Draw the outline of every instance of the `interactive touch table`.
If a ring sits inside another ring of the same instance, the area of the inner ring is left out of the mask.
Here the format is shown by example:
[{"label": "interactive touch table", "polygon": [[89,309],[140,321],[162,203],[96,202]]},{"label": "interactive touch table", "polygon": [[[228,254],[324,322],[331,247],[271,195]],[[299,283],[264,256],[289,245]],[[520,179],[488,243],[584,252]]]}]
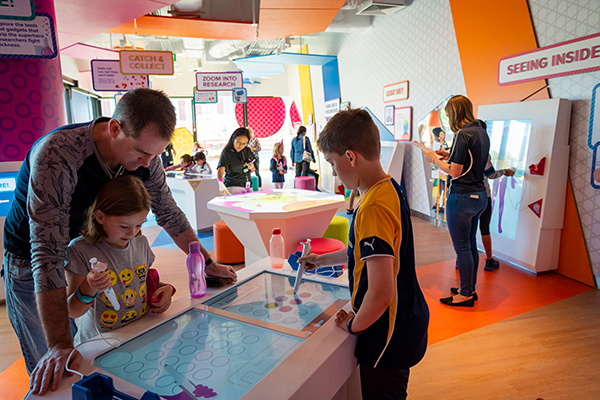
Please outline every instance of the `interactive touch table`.
[{"label": "interactive touch table", "polygon": [[[340,399],[360,398],[359,380],[353,377],[350,381],[353,388],[348,388],[346,383],[351,375],[356,373],[356,362],[353,355],[355,338],[337,327],[331,317],[342,307],[348,310],[350,297],[346,277],[338,278],[311,277],[303,280],[298,293],[293,294],[294,275],[292,270],[285,268],[276,272],[268,268],[269,260],[265,259],[239,271],[239,284],[219,290],[211,289],[203,299],[180,298],[164,315],[151,315],[104,336],[119,339],[123,342],[119,347],[111,349],[104,341],[89,342],[80,347],[84,360],[80,371],[87,375],[97,371],[111,377],[117,390],[138,398],[148,389],[167,400],[224,399],[305,399],[309,398]],[[63,399],[70,398],[70,385],[80,378],[67,376],[58,391],[46,394],[43,399]],[[42,399],[31,395],[29,399]]]},{"label": "interactive touch table", "polygon": [[322,237],[337,210],[344,205],[344,197],[340,195],[334,195],[321,192],[296,189],[282,189],[278,190],[266,190],[238,195],[217,197],[208,202],[207,209],[216,211],[244,246],[246,265],[251,264],[269,256],[269,241],[274,227],[281,228],[282,234],[285,240],[285,252],[286,256],[295,252],[298,243],[307,238]]}]

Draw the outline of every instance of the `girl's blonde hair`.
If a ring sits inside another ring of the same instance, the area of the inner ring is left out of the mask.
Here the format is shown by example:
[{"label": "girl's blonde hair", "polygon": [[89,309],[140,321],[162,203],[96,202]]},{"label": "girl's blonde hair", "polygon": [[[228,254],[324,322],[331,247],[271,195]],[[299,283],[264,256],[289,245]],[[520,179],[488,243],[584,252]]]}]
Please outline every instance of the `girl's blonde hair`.
[{"label": "girl's blonde hair", "polygon": [[[279,147],[283,145],[283,141],[279,141],[274,144],[273,151],[273,156],[275,157],[279,157]],[[286,158],[285,157],[282,152],[281,156],[282,158]]]},{"label": "girl's blonde hair", "polygon": [[448,117],[451,130],[456,133],[465,125],[476,120],[473,113],[473,106],[470,100],[466,97],[462,95],[457,95],[452,97],[451,97],[445,107],[445,110]]},{"label": "girl's blonde hair", "polygon": [[85,238],[87,242],[94,243],[102,242],[107,237],[101,224],[96,221],[95,216],[98,211],[110,216],[129,216],[144,211],[149,211],[151,204],[150,196],[141,180],[134,176],[126,175],[111,180],[104,184],[97,195],[95,200],[89,208],[83,225],[81,234]]}]

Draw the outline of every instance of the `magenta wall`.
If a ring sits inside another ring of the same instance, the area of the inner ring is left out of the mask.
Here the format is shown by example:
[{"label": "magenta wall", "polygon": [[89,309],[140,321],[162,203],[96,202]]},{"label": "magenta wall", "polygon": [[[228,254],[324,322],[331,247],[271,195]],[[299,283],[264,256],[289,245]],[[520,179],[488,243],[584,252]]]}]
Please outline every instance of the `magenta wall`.
[{"label": "magenta wall", "polygon": [[[27,152],[35,141],[49,131],[66,123],[63,96],[63,88],[60,58],[54,59],[24,59],[0,58],[0,162],[9,161],[19,161],[23,160]],[[43,12],[51,15],[55,21],[55,16],[53,0],[35,0],[36,12]]]}]

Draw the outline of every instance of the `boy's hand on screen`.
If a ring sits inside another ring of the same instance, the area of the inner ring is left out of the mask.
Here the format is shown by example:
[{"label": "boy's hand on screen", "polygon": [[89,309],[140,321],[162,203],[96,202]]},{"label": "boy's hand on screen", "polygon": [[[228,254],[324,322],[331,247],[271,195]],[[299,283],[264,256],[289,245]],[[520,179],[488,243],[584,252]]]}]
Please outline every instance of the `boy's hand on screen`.
[{"label": "boy's hand on screen", "polygon": [[172,286],[167,284],[167,285],[162,286],[155,291],[151,300],[150,298],[150,311],[153,313],[162,313],[167,310],[170,306],[173,292],[172,290]]},{"label": "boy's hand on screen", "polygon": [[110,276],[106,271],[98,273],[91,271],[87,274],[86,279],[91,289],[96,292],[100,292],[111,287],[111,280]]},{"label": "boy's hand on screen", "polygon": [[346,310],[340,309],[335,316],[335,321],[338,327],[339,327],[345,331],[347,331],[346,325],[348,320],[356,315],[352,312],[353,311],[349,312],[344,311]]}]

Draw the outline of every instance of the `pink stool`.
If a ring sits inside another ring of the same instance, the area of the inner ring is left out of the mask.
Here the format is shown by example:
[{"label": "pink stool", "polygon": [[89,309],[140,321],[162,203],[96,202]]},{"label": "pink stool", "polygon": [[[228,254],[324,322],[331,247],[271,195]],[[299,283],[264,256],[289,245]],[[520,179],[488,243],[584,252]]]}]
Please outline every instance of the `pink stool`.
[{"label": "pink stool", "polygon": [[[311,253],[320,255],[340,250],[346,247],[342,241],[331,238],[311,238]],[[323,267],[316,270],[316,274],[333,277],[337,277],[341,275],[345,265],[338,265],[340,266],[328,267]],[[302,243],[297,245],[296,251],[301,253],[303,249]]]},{"label": "pink stool", "polygon": [[295,178],[294,187],[297,189],[311,190],[315,191],[315,180],[313,176],[300,176],[302,177],[297,177]]}]

